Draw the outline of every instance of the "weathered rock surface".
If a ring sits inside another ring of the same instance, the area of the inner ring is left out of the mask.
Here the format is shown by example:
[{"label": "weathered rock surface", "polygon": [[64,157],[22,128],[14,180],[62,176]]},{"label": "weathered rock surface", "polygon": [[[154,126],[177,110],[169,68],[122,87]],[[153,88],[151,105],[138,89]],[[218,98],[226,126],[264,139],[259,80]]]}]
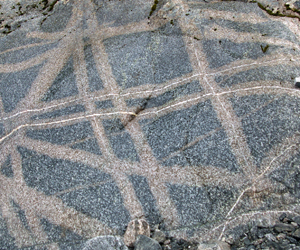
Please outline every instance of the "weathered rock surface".
[{"label": "weathered rock surface", "polygon": [[293,232],[295,229],[296,228],[292,225],[281,223],[277,223],[279,224],[275,224],[274,229],[277,233],[282,233],[282,232],[286,233],[287,232]]},{"label": "weathered rock surface", "polygon": [[166,240],[166,236],[165,233],[157,229],[155,229],[155,231],[153,233],[152,238],[157,241],[157,242],[162,243]]},{"label": "weathered rock surface", "polygon": [[23,26],[23,30],[27,22],[31,22],[31,27],[32,29],[35,25],[37,29],[39,24],[39,23],[44,21],[49,15],[53,14],[53,10],[56,4],[60,4],[64,1],[52,0],[3,0],[0,4],[0,37],[10,33]]},{"label": "weathered rock surface", "polygon": [[220,241],[213,241],[215,242],[207,243],[203,243],[199,245],[198,250],[230,250],[230,245],[224,242]]},{"label": "weathered rock surface", "polygon": [[155,240],[148,237],[144,235],[139,235],[136,240],[134,249],[137,250],[162,250],[162,249],[159,243]]},{"label": "weathered rock surface", "polygon": [[[7,249],[32,249],[36,247],[51,249],[81,249],[87,240],[102,235],[123,235],[130,220],[144,218],[153,230],[157,225],[169,241],[161,247],[178,249],[187,242],[207,242],[211,240],[222,239],[232,246],[244,247],[245,232],[256,235],[256,239],[247,239],[255,246],[274,242],[274,237],[288,248],[297,239],[299,220],[293,218],[299,216],[300,180],[300,155],[299,151],[300,133],[300,91],[293,85],[300,74],[299,51],[299,19],[272,15],[263,10],[269,4],[238,1],[167,0],[118,0],[44,1],[24,0],[19,2],[6,0],[1,2],[0,75],[0,245]],[[288,215],[281,220],[285,228],[295,227],[295,231],[283,230],[276,232],[274,227],[283,211]],[[298,2],[281,2],[282,11],[288,6],[297,16]]]},{"label": "weathered rock surface", "polygon": [[121,237],[113,236],[100,236],[90,240],[85,243],[83,250],[128,250],[128,249],[123,240]]}]

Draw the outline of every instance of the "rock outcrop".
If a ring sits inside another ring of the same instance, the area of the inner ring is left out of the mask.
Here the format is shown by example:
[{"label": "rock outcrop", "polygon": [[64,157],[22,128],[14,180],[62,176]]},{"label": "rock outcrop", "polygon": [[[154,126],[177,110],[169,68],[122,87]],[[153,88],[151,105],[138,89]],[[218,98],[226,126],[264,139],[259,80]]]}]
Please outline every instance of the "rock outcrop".
[{"label": "rock outcrop", "polygon": [[[299,151],[300,133],[300,90],[296,87],[300,74],[299,14],[297,1],[284,2],[262,2],[193,0],[41,0],[3,0],[0,11],[0,249],[83,249],[88,241],[100,236],[108,245],[116,243],[120,249],[133,248],[137,238],[140,250],[146,241],[163,249],[191,249],[215,247],[242,249],[248,247],[272,247],[273,242],[282,246],[297,249],[299,240],[300,155]],[[132,240],[127,241],[125,232],[129,229],[128,222],[145,221],[149,227],[134,231]],[[286,213],[285,220],[277,221],[282,212]]]}]

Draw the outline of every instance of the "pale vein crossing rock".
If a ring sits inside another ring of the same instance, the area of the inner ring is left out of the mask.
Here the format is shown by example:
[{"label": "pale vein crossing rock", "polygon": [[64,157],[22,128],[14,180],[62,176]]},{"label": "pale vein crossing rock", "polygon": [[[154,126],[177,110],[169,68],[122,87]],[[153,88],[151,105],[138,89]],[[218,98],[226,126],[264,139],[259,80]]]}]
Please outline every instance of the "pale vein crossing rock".
[{"label": "pale vein crossing rock", "polygon": [[[158,239],[162,248],[179,247],[181,243],[195,248],[197,244],[219,240],[236,247],[243,228],[266,221],[269,228],[278,223],[278,217],[284,212],[292,218],[299,216],[300,136],[300,94],[298,86],[300,72],[299,54],[300,50],[299,1],[260,1],[256,3],[241,1],[171,0],[80,0],[22,1],[4,0],[0,3],[0,246],[5,249],[82,249],[87,241],[98,236],[128,237],[130,221],[144,221],[147,225],[142,234]],[[285,220],[283,228],[290,228],[298,223],[295,218],[292,224]],[[131,246],[136,238],[128,240]],[[132,231],[135,238],[137,231]]]}]

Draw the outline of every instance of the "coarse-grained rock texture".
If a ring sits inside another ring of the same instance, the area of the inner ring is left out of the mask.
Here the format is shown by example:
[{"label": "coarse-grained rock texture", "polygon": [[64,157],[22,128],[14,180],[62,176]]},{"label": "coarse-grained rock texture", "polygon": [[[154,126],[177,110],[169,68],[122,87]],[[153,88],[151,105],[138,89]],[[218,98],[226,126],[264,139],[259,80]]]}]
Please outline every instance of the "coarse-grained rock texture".
[{"label": "coarse-grained rock texture", "polygon": [[150,237],[150,227],[148,223],[144,220],[140,220],[142,219],[138,220],[134,220],[128,223],[126,230],[124,234],[124,241],[127,246],[129,246],[133,247],[135,243],[136,239],[139,235],[144,235],[148,237]]},{"label": "coarse-grained rock texture", "polygon": [[[282,212],[287,212],[291,217],[299,216],[300,182],[300,90],[294,87],[294,79],[300,76],[299,18],[272,15],[264,10],[269,3],[197,0],[106,0],[12,1],[1,1],[0,76],[0,249],[82,249],[86,241],[94,237],[108,235],[123,236],[129,221],[137,219],[146,220],[152,230],[158,229],[167,236],[194,242],[230,241],[231,230],[247,223],[266,223],[271,226]],[[297,17],[298,1],[286,3],[280,2],[281,11],[288,6]]]},{"label": "coarse-grained rock texture", "polygon": [[91,239],[86,242],[83,248],[83,250],[128,250],[122,238],[118,236],[114,236],[108,235],[110,236],[99,236]]}]

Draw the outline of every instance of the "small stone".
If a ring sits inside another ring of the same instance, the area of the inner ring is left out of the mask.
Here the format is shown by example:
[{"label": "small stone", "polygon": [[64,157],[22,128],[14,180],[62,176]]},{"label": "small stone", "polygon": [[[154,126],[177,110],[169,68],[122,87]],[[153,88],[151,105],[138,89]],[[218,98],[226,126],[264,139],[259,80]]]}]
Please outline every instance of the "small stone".
[{"label": "small stone", "polygon": [[281,244],[284,245],[288,245],[290,243],[289,240],[285,239],[284,239]]},{"label": "small stone", "polygon": [[83,250],[128,250],[128,249],[124,242],[122,238],[117,236],[113,236],[109,235],[110,236],[101,236],[94,238],[91,239],[86,242],[83,248]]},{"label": "small stone", "polygon": [[246,245],[250,245],[251,243],[251,241],[246,237],[242,240],[244,240],[244,244]]},{"label": "small stone", "polygon": [[198,246],[198,250],[217,250],[215,249],[222,250],[230,250],[230,245],[225,242],[221,241],[212,241],[214,242],[205,243],[207,244],[203,243]]},{"label": "small stone", "polygon": [[286,238],[286,234],[281,233],[276,236],[277,240],[281,241],[282,240]]},{"label": "small stone", "polygon": [[262,228],[264,229],[259,229],[257,234],[258,238],[264,238],[264,237],[266,234],[271,233],[270,229],[266,228]]},{"label": "small stone", "polygon": [[264,240],[265,239],[259,239],[257,240],[252,243],[252,244],[256,246],[261,244]]},{"label": "small stone", "polygon": [[170,239],[164,241],[164,245],[166,245],[170,244],[171,240],[170,242]]},{"label": "small stone", "polygon": [[171,243],[170,245],[172,250],[191,249],[190,248],[194,247],[193,248],[193,249],[198,246],[198,244],[194,242],[189,242],[183,239],[173,239],[172,241],[171,239]]},{"label": "small stone", "polygon": [[162,249],[159,243],[155,240],[148,237],[144,235],[139,235],[136,240],[135,245],[134,243],[135,248],[133,249],[138,250],[162,250]]},{"label": "small stone", "polygon": [[293,237],[299,240],[300,240],[300,229],[297,229],[292,235]]},{"label": "small stone", "polygon": [[279,218],[280,221],[282,222],[285,217],[286,219],[287,214],[286,216],[286,213],[282,213]]},{"label": "small stone", "polygon": [[287,217],[283,219],[283,223],[291,223],[293,221],[291,217],[287,216]]},{"label": "small stone", "polygon": [[278,242],[277,241],[277,240],[275,236],[273,234],[269,233],[270,234],[266,234],[265,237],[267,239],[270,241]]},{"label": "small stone", "polygon": [[152,238],[160,243],[162,243],[166,240],[166,236],[165,233],[164,233],[158,229],[156,229],[153,234],[152,237]]},{"label": "small stone", "polygon": [[127,246],[132,247],[134,246],[134,242],[135,242],[138,235],[144,235],[148,237],[150,237],[150,227],[148,223],[144,220],[142,219],[138,219],[140,220],[134,220],[130,221],[127,227],[126,231],[124,235],[124,241]]},{"label": "small stone", "polygon": [[217,249],[224,250],[230,250],[231,249],[229,244],[225,243],[227,242],[220,241],[216,241],[216,245],[217,244],[219,248]]},{"label": "small stone", "polygon": [[268,228],[270,226],[267,220],[265,219],[261,220],[260,219],[257,223],[257,227],[262,228]]},{"label": "small stone", "polygon": [[297,217],[293,217],[293,221],[299,225],[300,225],[300,216],[295,216]]},{"label": "small stone", "polygon": [[287,241],[288,240],[292,243],[297,243],[297,240],[295,238],[288,236],[286,236]]},{"label": "small stone", "polygon": [[234,235],[228,235],[226,239],[226,243],[230,244],[231,246],[233,244],[235,240],[233,236]]},{"label": "small stone", "polygon": [[247,247],[247,250],[256,250],[256,249],[254,245],[251,245]]},{"label": "small stone", "polygon": [[179,239],[177,243],[179,244],[177,245],[182,245],[186,243],[186,241],[182,239]]},{"label": "small stone", "polygon": [[202,243],[198,246],[198,250],[212,250],[216,249],[214,244],[208,244]]},{"label": "small stone", "polygon": [[296,87],[300,88],[300,77],[296,77],[295,80],[295,85]]},{"label": "small stone", "polygon": [[258,230],[257,226],[253,226],[250,230],[251,235],[253,239],[257,239],[258,235]]},{"label": "small stone", "polygon": [[298,224],[297,223],[292,221],[291,224],[292,225],[295,227],[298,227]]},{"label": "small stone", "polygon": [[274,225],[274,229],[277,233],[290,232],[294,231],[295,229],[295,227],[291,225],[282,223],[279,223]]},{"label": "small stone", "polygon": [[260,247],[264,249],[266,249],[267,248],[268,250],[267,245],[265,242],[263,242]]}]

